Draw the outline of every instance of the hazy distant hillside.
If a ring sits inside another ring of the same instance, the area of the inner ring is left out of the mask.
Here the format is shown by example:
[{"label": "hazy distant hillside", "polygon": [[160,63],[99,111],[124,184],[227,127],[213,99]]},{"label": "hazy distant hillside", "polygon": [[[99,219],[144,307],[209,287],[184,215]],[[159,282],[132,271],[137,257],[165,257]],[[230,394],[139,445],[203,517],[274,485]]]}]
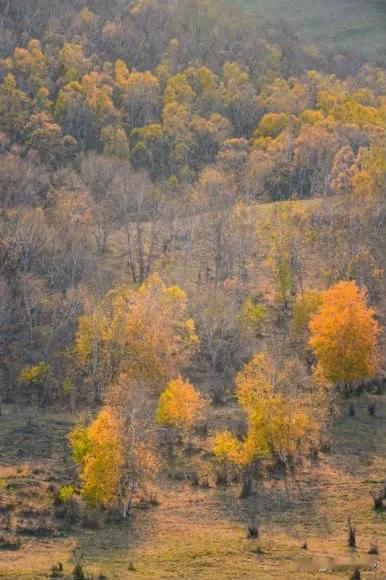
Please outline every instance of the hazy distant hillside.
[{"label": "hazy distant hillside", "polygon": [[235,1],[249,9],[258,10],[265,18],[282,18],[294,25],[299,33],[334,51],[338,48],[355,51],[372,60],[386,61],[385,33],[386,29],[386,0],[229,0]]}]

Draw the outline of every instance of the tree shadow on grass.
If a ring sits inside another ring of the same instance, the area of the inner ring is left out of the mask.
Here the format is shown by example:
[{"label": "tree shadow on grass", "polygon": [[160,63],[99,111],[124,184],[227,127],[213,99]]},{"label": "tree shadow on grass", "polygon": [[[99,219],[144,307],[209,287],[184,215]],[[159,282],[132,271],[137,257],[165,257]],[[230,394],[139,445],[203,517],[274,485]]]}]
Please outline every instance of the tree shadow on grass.
[{"label": "tree shadow on grass", "polygon": [[[216,491],[216,498],[220,509],[224,511],[230,520],[238,522],[245,527],[250,518],[257,518],[262,526],[273,527],[280,527],[297,536],[312,534],[325,535],[332,534],[345,529],[348,514],[353,513],[364,520],[370,522],[372,515],[372,506],[371,493],[379,488],[386,476],[386,397],[380,396],[376,398],[377,413],[375,417],[368,416],[368,397],[355,400],[357,413],[354,418],[348,417],[346,401],[342,403],[341,414],[335,419],[329,433],[331,440],[331,454],[321,455],[320,465],[307,460],[294,476],[285,480],[257,482],[256,491],[249,499],[239,499],[239,488],[221,488]],[[363,515],[359,516],[358,509]]]}]

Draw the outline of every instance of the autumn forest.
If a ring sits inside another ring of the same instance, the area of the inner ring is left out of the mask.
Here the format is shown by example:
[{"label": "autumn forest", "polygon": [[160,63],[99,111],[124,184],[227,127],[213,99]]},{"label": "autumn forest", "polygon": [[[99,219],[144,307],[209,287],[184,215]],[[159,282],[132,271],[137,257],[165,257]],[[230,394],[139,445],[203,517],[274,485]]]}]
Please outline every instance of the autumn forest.
[{"label": "autumn forest", "polygon": [[331,29],[321,42],[320,29],[328,10],[309,6],[307,35],[301,25],[301,0],[292,0],[281,18],[261,1],[177,0],[0,0],[0,578],[124,579],[128,578],[305,579],[331,577],[384,579],[386,565],[386,379],[384,330],[386,311],[386,50],[365,26],[371,10],[379,10],[379,22],[386,19],[384,8],[352,0],[356,23],[366,45],[339,35],[343,25],[330,6]]}]

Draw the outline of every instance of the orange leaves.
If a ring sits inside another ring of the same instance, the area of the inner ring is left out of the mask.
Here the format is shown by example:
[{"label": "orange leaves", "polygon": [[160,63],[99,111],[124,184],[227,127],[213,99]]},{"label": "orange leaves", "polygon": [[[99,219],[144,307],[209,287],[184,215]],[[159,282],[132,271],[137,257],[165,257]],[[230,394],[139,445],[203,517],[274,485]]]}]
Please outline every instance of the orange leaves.
[{"label": "orange leaves", "polygon": [[376,372],[378,364],[377,340],[379,333],[378,323],[375,319],[375,311],[366,305],[366,291],[358,288],[355,282],[341,282],[322,294],[322,304],[319,310],[310,320],[311,337],[309,343],[318,358],[317,372],[334,383],[350,382],[371,376]]}]

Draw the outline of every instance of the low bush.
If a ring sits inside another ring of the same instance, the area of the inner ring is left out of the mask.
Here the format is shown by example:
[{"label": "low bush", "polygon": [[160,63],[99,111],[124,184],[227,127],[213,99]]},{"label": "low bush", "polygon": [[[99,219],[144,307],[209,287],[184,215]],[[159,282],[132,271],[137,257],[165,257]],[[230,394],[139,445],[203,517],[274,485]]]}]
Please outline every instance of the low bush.
[{"label": "low bush", "polygon": [[52,565],[51,570],[50,578],[62,578],[64,574],[64,570],[62,562],[60,562],[57,564]]},{"label": "low bush", "polygon": [[191,484],[193,487],[197,487],[199,484],[199,477],[197,471],[192,471],[190,475],[191,483]]},{"label": "low bush", "polygon": [[18,550],[21,546],[21,538],[15,535],[10,535],[8,536],[0,536],[0,549],[3,550],[13,550],[11,551]]},{"label": "low bush", "polygon": [[86,508],[81,515],[81,524],[83,528],[90,529],[100,529],[103,525],[105,521],[104,515],[101,510],[96,508],[91,510]]},{"label": "low bush", "polygon": [[259,531],[258,524],[256,520],[257,519],[252,519],[248,521],[247,528],[247,534],[248,538],[257,539],[259,536]]},{"label": "low bush", "polygon": [[56,495],[56,499],[57,503],[59,503],[64,504],[69,502],[73,499],[75,494],[75,490],[73,486],[70,484],[68,485],[64,485],[59,488]]},{"label": "low bush", "polygon": [[25,524],[22,522],[18,524],[16,530],[19,535],[31,536],[40,537],[45,537],[57,535],[58,531],[50,522],[46,521],[38,522],[36,523],[32,521]]},{"label": "low bush", "polygon": [[379,511],[383,509],[383,494],[372,494],[372,496],[374,504],[374,509],[377,511]]},{"label": "low bush", "polygon": [[370,542],[370,546],[368,552],[369,555],[378,555],[379,553],[378,543],[377,540],[373,540],[371,541]]},{"label": "low bush", "polygon": [[225,469],[217,469],[215,473],[215,481],[217,486],[227,486],[228,484],[228,475]]}]

